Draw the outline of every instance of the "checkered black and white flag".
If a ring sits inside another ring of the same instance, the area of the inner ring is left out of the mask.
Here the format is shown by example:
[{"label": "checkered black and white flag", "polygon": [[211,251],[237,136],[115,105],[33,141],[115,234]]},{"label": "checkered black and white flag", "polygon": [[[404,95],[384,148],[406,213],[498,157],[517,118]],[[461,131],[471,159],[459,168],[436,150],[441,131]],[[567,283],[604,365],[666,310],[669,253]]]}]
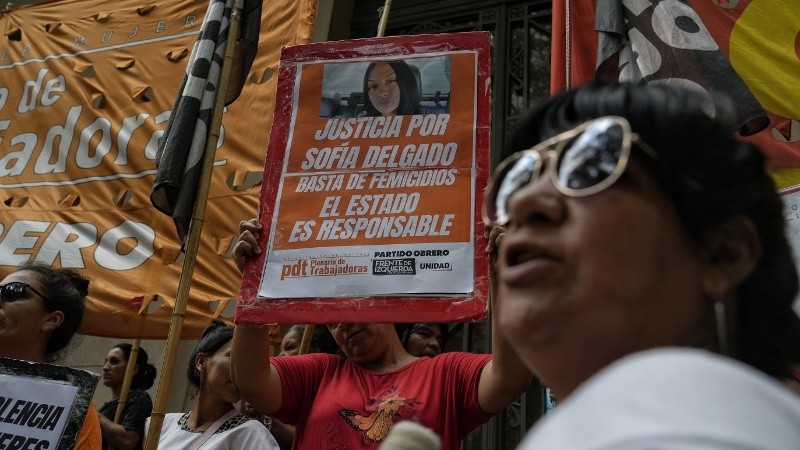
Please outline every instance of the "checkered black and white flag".
[{"label": "checkered black and white flag", "polygon": [[[181,244],[187,236],[196,197],[205,147],[218,88],[234,0],[211,0],[203,22],[199,37],[193,48],[180,89],[171,113],[169,122],[159,147],[156,159],[157,172],[150,201],[160,211],[173,217]],[[235,98],[255,56],[261,12],[261,1],[255,0],[245,2],[242,31],[244,44],[237,54],[243,67],[232,72],[239,74],[241,79],[231,81],[228,89],[237,91],[226,98]]]}]

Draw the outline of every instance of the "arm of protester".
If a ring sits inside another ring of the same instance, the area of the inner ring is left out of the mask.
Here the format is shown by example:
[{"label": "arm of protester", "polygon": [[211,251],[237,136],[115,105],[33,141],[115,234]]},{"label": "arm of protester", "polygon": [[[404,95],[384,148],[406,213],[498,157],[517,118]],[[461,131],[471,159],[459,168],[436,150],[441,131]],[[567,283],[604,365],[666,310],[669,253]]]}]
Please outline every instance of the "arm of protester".
[{"label": "arm of protester", "polygon": [[[231,375],[234,385],[244,400],[251,404],[256,409],[266,414],[271,414],[276,412],[280,409],[282,401],[282,388],[277,369],[271,365],[269,355],[269,331],[267,327],[235,325],[231,355]],[[240,222],[240,237],[234,249],[234,258],[238,267],[242,269],[247,259],[260,253],[258,245],[258,237],[261,230],[260,222],[256,219]]]},{"label": "arm of protester", "polygon": [[284,423],[278,420],[273,418],[270,430],[273,436],[280,446],[281,450],[290,450],[293,442],[295,431],[295,427]]},{"label": "arm of protester", "polygon": [[504,336],[500,333],[496,318],[501,301],[497,296],[496,264],[498,245],[503,236],[505,229],[501,227],[493,227],[487,230],[488,244],[486,250],[489,254],[490,274],[490,289],[492,332],[492,360],[483,368],[478,387],[478,401],[483,410],[492,413],[500,412],[521,395],[529,386],[532,380],[532,374],[513,350]]},{"label": "arm of protester", "polygon": [[137,432],[127,429],[123,426],[115,423],[103,415],[98,414],[102,436],[108,443],[108,447],[119,450],[133,450],[136,446],[139,440],[139,436]]}]

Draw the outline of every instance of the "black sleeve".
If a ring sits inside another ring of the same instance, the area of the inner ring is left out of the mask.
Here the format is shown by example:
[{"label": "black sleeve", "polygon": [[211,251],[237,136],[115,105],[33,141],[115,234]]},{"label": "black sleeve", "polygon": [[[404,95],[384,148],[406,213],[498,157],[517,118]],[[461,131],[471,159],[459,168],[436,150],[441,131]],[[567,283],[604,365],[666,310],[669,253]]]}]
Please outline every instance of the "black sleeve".
[{"label": "black sleeve", "polygon": [[144,434],[145,420],[150,416],[153,408],[151,399],[147,392],[140,390],[134,390],[129,392],[129,397],[124,411],[120,420],[120,424],[128,430],[132,430],[138,433],[140,437],[140,442]]}]

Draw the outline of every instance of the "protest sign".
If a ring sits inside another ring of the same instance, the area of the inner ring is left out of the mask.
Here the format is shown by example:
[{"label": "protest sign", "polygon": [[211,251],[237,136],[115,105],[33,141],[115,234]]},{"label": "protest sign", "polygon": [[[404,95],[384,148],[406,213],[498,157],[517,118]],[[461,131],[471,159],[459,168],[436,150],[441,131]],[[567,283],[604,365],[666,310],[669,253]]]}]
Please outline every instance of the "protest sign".
[{"label": "protest sign", "polygon": [[246,267],[236,321],[245,323],[358,321],[471,320],[486,314],[487,265],[479,202],[488,176],[489,146],[489,34],[477,32],[443,35],[391,37],[314,44],[285,48],[282,54],[273,130],[267,157],[260,203],[262,254]]},{"label": "protest sign", "polygon": [[91,372],[54,365],[0,358],[0,448],[67,450],[73,448],[87,413],[99,376]]}]

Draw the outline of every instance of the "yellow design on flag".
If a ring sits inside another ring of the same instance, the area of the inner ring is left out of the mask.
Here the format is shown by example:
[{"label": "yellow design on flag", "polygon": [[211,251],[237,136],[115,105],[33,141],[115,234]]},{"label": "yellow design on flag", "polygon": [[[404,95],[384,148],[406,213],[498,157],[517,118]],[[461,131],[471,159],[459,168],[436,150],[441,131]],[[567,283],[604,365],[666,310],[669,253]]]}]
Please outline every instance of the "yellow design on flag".
[{"label": "yellow design on flag", "polygon": [[[156,152],[207,6],[205,2],[167,0],[150,6],[140,1],[68,0],[2,12],[0,22],[0,86],[0,276],[22,263],[34,261],[81,269],[94,280],[81,332],[100,336],[165,338],[182,262],[172,219],[157,212],[149,202]],[[258,53],[240,96],[226,111],[211,187],[208,210],[184,328],[184,337],[196,336],[214,316],[232,317],[240,276],[230,257],[240,220],[254,216],[258,202],[259,184],[270,130],[275,91],[275,76],[281,46],[310,41],[317,2],[304,0],[287,3],[264,3]]]}]

